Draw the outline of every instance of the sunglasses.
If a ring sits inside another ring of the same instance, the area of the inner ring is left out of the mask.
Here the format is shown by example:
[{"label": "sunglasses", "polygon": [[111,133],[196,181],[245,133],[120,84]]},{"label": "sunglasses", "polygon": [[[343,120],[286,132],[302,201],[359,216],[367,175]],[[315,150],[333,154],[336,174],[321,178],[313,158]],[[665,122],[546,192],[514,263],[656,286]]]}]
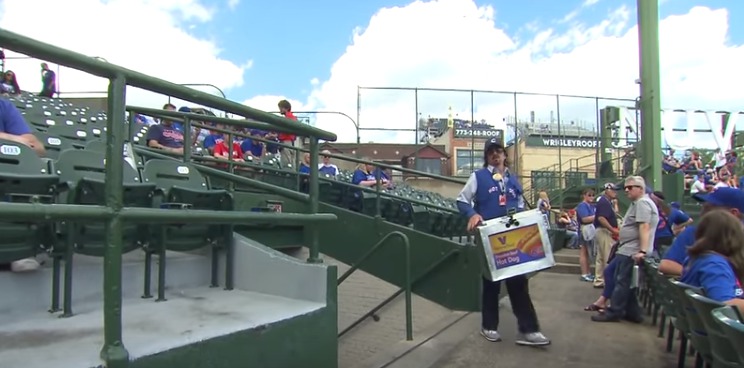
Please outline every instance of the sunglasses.
[{"label": "sunglasses", "polygon": [[630,190],[634,188],[641,188],[641,186],[635,185],[626,185],[624,188],[625,191]]}]

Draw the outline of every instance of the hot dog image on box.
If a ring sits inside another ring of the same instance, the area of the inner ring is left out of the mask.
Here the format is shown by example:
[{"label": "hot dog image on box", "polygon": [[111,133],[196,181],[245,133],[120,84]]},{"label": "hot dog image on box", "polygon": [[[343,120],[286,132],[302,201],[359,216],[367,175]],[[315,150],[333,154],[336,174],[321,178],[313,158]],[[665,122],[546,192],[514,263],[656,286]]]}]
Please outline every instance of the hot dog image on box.
[{"label": "hot dog image on box", "polygon": [[531,210],[489,220],[478,227],[478,244],[484,251],[487,267],[486,271],[491,281],[496,281],[549,268],[555,265],[552,248],[547,231],[549,227],[547,217],[538,210]]}]

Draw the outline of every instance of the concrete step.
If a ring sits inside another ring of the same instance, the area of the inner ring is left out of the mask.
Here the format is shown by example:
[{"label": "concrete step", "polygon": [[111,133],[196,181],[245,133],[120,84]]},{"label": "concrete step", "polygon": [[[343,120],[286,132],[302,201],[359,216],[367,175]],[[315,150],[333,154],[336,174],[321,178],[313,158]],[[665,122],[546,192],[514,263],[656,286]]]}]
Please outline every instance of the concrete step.
[{"label": "concrete step", "polygon": [[557,263],[572,264],[579,265],[579,250],[569,249],[562,249],[557,252],[553,254],[554,258]]},{"label": "concrete step", "polygon": [[[581,274],[581,270],[579,265],[577,264],[564,263],[556,262],[555,266],[549,269],[542,271],[543,272],[563,274],[573,274],[577,276]],[[590,272],[594,273],[594,267],[590,265]]]}]

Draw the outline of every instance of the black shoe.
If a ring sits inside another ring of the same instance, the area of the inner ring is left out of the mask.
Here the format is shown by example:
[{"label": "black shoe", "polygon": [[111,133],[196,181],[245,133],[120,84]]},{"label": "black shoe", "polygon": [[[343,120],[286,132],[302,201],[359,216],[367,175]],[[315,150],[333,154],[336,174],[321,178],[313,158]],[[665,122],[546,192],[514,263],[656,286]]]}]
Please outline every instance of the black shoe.
[{"label": "black shoe", "polygon": [[642,316],[635,317],[631,317],[627,316],[622,319],[624,320],[633,323],[639,324],[643,323],[644,319]]},{"label": "black shoe", "polygon": [[610,316],[609,315],[605,313],[606,314],[599,314],[591,316],[591,320],[595,322],[620,322],[619,318]]}]

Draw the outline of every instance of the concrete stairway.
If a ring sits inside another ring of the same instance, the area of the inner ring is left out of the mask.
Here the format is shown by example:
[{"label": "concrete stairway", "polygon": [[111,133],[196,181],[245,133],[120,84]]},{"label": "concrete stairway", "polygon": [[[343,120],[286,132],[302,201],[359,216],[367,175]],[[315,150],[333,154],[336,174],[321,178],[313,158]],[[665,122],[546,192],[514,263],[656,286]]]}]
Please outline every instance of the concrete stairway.
[{"label": "concrete stairway", "polygon": [[[543,272],[566,274],[573,274],[578,277],[581,273],[579,262],[579,249],[571,249],[563,248],[554,253],[556,264],[553,268],[549,269]],[[593,271],[594,267],[590,265],[591,270]]]}]

